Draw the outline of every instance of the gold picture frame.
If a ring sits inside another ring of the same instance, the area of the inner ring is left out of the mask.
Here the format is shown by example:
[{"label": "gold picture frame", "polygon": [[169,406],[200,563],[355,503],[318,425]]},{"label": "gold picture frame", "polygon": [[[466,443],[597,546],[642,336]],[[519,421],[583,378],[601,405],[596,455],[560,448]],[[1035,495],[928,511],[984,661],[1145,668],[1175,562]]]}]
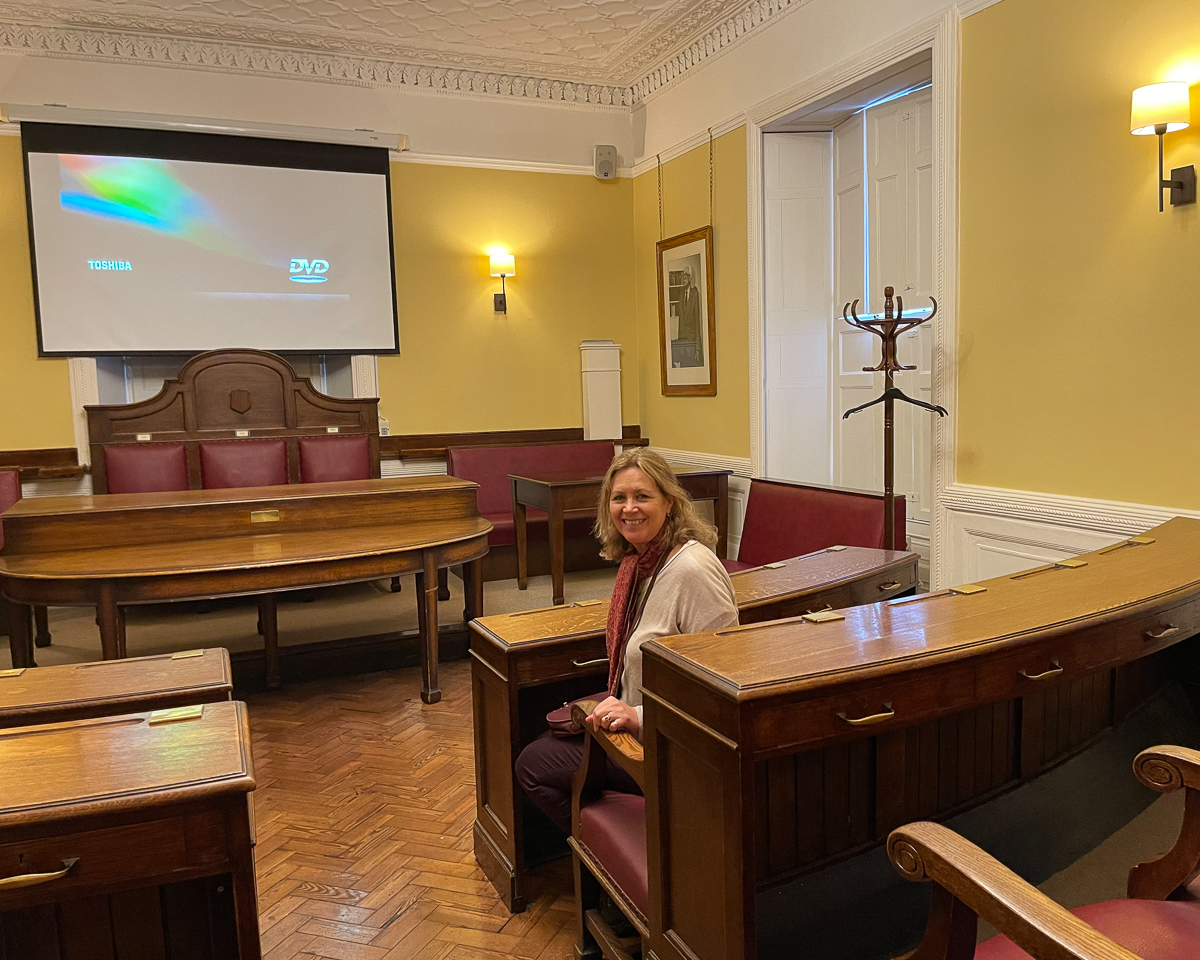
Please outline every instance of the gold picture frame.
[{"label": "gold picture frame", "polygon": [[715,297],[713,259],[713,231],[710,225],[658,242],[656,246],[657,264],[661,387],[663,396],[717,396],[716,364]]}]

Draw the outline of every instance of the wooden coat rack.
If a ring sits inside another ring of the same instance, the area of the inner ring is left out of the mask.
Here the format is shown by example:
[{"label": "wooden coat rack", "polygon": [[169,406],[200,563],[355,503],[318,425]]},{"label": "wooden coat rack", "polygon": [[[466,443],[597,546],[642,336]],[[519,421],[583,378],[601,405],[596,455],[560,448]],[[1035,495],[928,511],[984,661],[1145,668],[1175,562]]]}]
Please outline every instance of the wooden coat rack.
[{"label": "wooden coat rack", "polygon": [[882,358],[878,366],[863,368],[864,372],[885,372],[885,388],[882,394],[873,400],[845,411],[843,419],[880,402],[884,403],[884,549],[895,550],[894,493],[894,402],[900,400],[944,416],[949,412],[945,408],[910,397],[894,386],[894,374],[899,371],[917,369],[911,365],[900,365],[897,353],[897,340],[900,335],[929,321],[937,312],[937,301],[931,297],[933,308],[927,317],[904,319],[902,297],[894,297],[894,287],[888,286],[884,290],[885,302],[882,316],[859,318],[856,312],[858,300],[845,304],[842,318],[854,327],[871,332],[882,340]]}]

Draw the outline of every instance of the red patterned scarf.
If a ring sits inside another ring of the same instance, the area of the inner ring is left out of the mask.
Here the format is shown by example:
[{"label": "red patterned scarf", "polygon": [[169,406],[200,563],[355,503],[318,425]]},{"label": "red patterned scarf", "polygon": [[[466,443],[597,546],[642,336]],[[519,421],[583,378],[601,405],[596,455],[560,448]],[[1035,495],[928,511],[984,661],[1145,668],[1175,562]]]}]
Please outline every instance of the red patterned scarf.
[{"label": "red patterned scarf", "polygon": [[640,616],[643,604],[637,604],[638,588],[642,582],[656,575],[670,549],[669,542],[660,534],[642,554],[631,553],[625,556],[620,564],[614,585],[606,627],[606,647],[609,663],[608,691],[610,696],[616,696],[624,661],[625,649]]}]

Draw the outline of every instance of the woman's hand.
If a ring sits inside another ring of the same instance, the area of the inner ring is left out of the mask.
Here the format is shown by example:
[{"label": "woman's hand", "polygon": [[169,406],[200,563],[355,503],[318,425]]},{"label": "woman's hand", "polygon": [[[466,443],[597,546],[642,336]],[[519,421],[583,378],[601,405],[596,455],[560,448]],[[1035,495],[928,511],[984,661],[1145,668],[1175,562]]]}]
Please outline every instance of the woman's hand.
[{"label": "woman's hand", "polygon": [[635,708],[614,697],[610,696],[600,702],[588,719],[594,727],[613,732],[623,732],[638,737],[640,732],[640,726],[638,714]]}]

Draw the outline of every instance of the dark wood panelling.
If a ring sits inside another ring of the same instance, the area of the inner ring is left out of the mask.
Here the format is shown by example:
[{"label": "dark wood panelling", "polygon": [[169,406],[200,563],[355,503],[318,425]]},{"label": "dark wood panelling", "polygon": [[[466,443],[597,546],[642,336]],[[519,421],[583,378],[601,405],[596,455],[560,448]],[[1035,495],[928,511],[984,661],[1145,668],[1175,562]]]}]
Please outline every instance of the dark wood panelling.
[{"label": "dark wood panelling", "polygon": [[[1114,724],[1114,670],[1102,670],[1024,697],[1022,701],[1022,736],[1021,751],[1023,776],[1029,776],[1066,758],[1097,735]],[[1131,664],[1129,668],[1138,677],[1149,668]],[[1147,689],[1138,691],[1143,694],[1153,687],[1143,683]]]},{"label": "dark wood panelling", "polygon": [[[582,442],[585,438],[583,428],[542,429],[410,435],[394,435],[380,438],[381,457],[385,459],[421,458],[426,459],[444,459],[448,447],[483,447]],[[628,446],[646,446],[649,441],[641,437],[640,425],[625,425],[622,430],[621,444]]]},{"label": "dark wood panelling", "polygon": [[19,470],[22,482],[41,479],[78,477],[87,472],[87,468],[78,463],[77,449],[72,448],[53,448],[0,451],[0,469],[15,468]]}]

